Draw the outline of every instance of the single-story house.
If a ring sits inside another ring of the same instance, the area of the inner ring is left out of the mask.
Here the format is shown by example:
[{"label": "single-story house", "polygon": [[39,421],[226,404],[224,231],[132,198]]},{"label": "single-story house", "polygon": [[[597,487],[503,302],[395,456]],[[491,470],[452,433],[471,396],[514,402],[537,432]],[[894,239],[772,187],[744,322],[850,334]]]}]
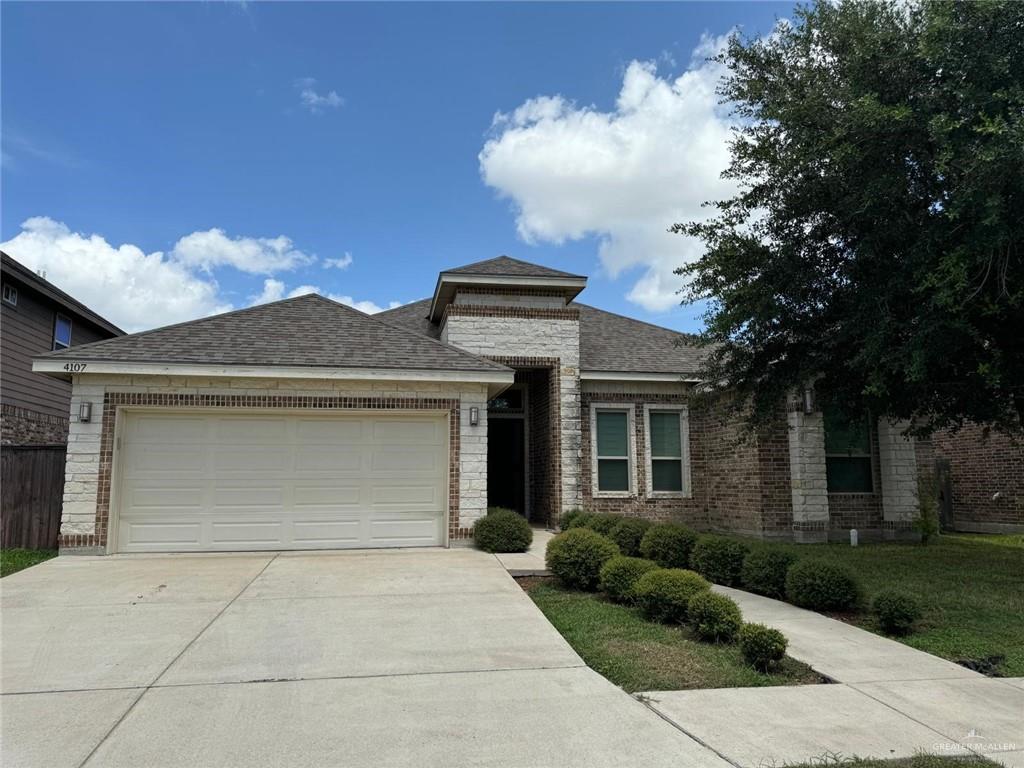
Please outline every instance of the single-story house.
[{"label": "single-story house", "polygon": [[686,522],[698,528],[816,542],[857,527],[865,535],[896,536],[909,531],[918,512],[918,466],[933,460],[888,420],[865,420],[861,432],[835,425],[802,396],[794,396],[776,428],[741,442],[739,425],[712,409],[691,404],[702,355],[689,336],[576,302],[587,278],[502,256],[440,273],[432,297],[372,316],[317,295],[302,296],[36,357],[35,370],[70,379],[73,387],[62,532],[65,551],[114,552],[253,550],[450,545],[469,541],[473,523],[491,506],[511,507],[538,523],[555,524],[564,511],[577,507]]}]

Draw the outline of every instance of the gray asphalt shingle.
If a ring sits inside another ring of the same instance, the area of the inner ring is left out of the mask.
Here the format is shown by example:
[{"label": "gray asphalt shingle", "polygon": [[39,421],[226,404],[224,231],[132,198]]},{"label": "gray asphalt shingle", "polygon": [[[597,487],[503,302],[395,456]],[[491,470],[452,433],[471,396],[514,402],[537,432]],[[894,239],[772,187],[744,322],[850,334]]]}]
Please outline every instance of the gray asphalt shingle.
[{"label": "gray asphalt shingle", "polygon": [[[569,305],[580,310],[580,342],[581,368],[585,370],[646,373],[666,373],[696,376],[705,351],[697,346],[691,336],[579,303],[574,302]],[[423,299],[380,314],[390,321],[433,338],[440,338],[440,328],[426,317],[432,300]]]},{"label": "gray asphalt shingle", "polygon": [[494,258],[442,271],[448,274],[465,274],[495,276],[541,277],[564,278],[581,278],[581,276],[523,261],[503,255]]},{"label": "gray asphalt shingle", "polygon": [[71,358],[82,361],[143,362],[269,366],[451,370],[479,372],[508,371],[506,367],[444,344],[379,316],[372,316],[318,295],[311,294],[81,346],[43,356],[47,358]]}]

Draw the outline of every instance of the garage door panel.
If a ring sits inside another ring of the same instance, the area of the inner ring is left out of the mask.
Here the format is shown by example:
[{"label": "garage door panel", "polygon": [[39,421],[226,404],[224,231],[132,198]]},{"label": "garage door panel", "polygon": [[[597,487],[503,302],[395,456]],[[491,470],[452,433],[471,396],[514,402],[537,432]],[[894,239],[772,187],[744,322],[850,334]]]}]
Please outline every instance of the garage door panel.
[{"label": "garage door panel", "polygon": [[240,520],[238,521],[215,521],[210,523],[210,540],[215,544],[231,546],[236,545],[276,545],[282,541],[283,522],[277,521]]},{"label": "garage door panel", "polygon": [[342,447],[365,439],[365,423],[361,420],[331,420],[299,418],[296,425],[297,437],[300,443],[334,445]]},{"label": "garage door panel", "polygon": [[437,420],[403,419],[374,419],[372,424],[373,430],[373,440],[379,443],[394,443],[400,446],[415,444],[436,444],[439,440],[439,426]]},{"label": "garage door panel", "polygon": [[296,509],[305,510],[317,507],[358,509],[365,504],[362,491],[362,485],[297,485],[294,490],[293,499],[293,504]]},{"label": "garage door panel", "polygon": [[164,511],[198,511],[203,508],[205,488],[201,487],[159,487],[136,485],[131,489],[128,501],[133,510],[137,510],[141,514],[160,514]]},{"label": "garage door panel", "polygon": [[280,444],[287,439],[288,421],[285,417],[273,418],[249,417],[223,417],[216,420],[214,439],[219,442],[249,444],[255,443],[275,445]]},{"label": "garage door panel", "polygon": [[193,551],[303,549],[441,545],[444,540],[448,461],[447,422],[443,416],[374,414],[246,415],[128,412],[120,429],[123,440],[118,457],[117,546],[120,551]]},{"label": "garage door panel", "polygon": [[156,444],[195,444],[205,440],[209,424],[209,419],[184,417],[170,419],[162,415],[137,415],[131,420],[125,431],[128,439],[137,444],[149,442]]},{"label": "garage door panel", "polygon": [[127,536],[136,551],[163,549],[171,545],[186,549],[198,548],[200,544],[202,526],[199,521],[175,523],[148,523],[140,522],[124,523],[119,534],[123,537]]},{"label": "garage door panel", "polygon": [[325,445],[303,445],[296,448],[294,465],[296,472],[344,472],[357,473],[363,471],[364,457],[362,452],[349,446],[334,450],[324,450]]}]

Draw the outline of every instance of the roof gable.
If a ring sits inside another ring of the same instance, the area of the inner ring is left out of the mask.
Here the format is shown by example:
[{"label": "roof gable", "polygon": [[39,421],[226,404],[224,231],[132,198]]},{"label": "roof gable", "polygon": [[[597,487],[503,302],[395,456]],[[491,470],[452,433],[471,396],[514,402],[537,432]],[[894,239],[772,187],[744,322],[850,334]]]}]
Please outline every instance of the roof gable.
[{"label": "roof gable", "polygon": [[46,355],[43,359],[68,358],[83,361],[196,364],[205,365],[288,366],[489,372],[509,370],[505,367],[315,294],[310,294],[121,337],[97,342]]},{"label": "roof gable", "polygon": [[491,276],[573,278],[581,278],[581,276],[501,255],[497,257],[451,269],[444,270],[441,274],[478,275]]}]

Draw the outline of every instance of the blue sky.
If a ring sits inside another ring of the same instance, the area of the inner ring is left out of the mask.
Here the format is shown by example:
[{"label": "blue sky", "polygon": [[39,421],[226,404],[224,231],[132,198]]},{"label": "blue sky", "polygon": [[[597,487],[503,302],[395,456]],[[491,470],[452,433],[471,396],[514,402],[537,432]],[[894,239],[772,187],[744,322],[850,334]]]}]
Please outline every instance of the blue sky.
[{"label": "blue sky", "polygon": [[314,288],[370,310],[428,296],[439,270],[504,253],[592,277],[582,301],[682,330],[697,330],[696,309],[678,307],[671,267],[695,257],[697,245],[662,232],[675,219],[699,214],[701,201],[730,191],[717,177],[725,158],[728,117],[714,105],[713,86],[720,72],[703,60],[733,27],[764,35],[789,4],[443,4],[3,3],[2,8],[2,247],[116,322],[135,330]]}]

